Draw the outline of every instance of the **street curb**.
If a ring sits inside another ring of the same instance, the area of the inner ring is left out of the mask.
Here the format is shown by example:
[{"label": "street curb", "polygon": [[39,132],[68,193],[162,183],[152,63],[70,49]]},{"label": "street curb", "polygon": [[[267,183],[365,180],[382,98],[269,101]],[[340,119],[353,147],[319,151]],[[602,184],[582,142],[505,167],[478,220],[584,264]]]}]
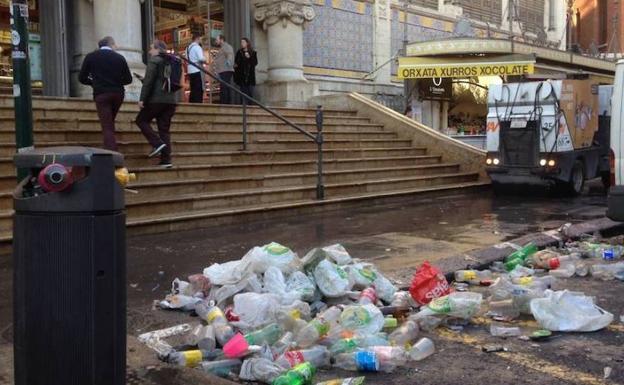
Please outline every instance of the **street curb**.
[{"label": "street curb", "polygon": [[557,245],[562,241],[570,239],[577,239],[584,234],[593,234],[597,232],[602,234],[619,230],[624,231],[624,222],[615,222],[605,217],[574,224],[565,230],[565,234],[556,229],[547,231],[532,233],[485,248],[471,251],[463,254],[443,258],[436,262],[436,266],[440,267],[449,282],[454,280],[454,271],[464,269],[475,269],[480,270],[485,269],[494,262],[501,261],[510,254],[516,250],[513,246],[522,246],[532,241],[539,249]]}]

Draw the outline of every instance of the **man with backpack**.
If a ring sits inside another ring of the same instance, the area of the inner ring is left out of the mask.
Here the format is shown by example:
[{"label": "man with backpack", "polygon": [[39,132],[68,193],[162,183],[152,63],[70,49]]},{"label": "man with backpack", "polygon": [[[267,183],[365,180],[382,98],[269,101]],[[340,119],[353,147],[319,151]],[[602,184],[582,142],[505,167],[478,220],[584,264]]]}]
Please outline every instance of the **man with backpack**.
[{"label": "man with backpack", "polygon": [[[164,168],[172,168],[171,153],[170,130],[171,121],[176,109],[177,92],[181,87],[180,83],[182,72],[181,62],[174,56],[166,53],[167,47],[163,41],[155,40],[150,49],[148,62],[139,101],[140,111],[136,118],[135,122],[152,147],[152,151],[148,154],[148,158],[159,155],[161,159],[159,165]],[[152,119],[156,119],[158,134],[153,131],[151,124]]]}]

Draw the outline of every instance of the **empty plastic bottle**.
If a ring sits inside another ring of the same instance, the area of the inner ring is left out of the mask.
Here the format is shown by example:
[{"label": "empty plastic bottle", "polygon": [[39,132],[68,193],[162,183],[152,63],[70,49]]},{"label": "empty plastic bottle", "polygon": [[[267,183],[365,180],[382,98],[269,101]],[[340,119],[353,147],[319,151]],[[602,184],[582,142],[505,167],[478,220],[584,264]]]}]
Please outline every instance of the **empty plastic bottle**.
[{"label": "empty plastic bottle", "polygon": [[242,380],[260,382],[270,384],[279,376],[285,372],[286,370],[269,359],[260,357],[247,358],[243,363],[239,373],[239,378]]},{"label": "empty plastic bottle", "polygon": [[467,283],[478,285],[481,281],[488,280],[492,279],[493,276],[490,270],[477,271],[479,270],[459,270],[455,272],[455,281],[458,282],[469,282]]},{"label": "empty plastic bottle", "polygon": [[207,350],[209,351],[215,349],[216,345],[216,341],[213,326],[211,325],[203,326],[205,325],[197,325],[190,333],[187,339],[187,343],[190,345],[195,345],[201,350]]},{"label": "empty plastic bottle", "polygon": [[335,306],[333,306],[328,309],[319,315],[298,332],[295,340],[298,347],[306,348],[312,345],[329,332],[331,325],[337,321],[341,313],[341,309]]},{"label": "empty plastic bottle", "polygon": [[613,264],[601,264],[593,265],[590,270],[592,276],[604,280],[610,280],[615,279],[616,275],[621,274],[624,270],[624,262],[620,262]]},{"label": "empty plastic bottle", "polygon": [[391,365],[398,366],[402,365],[406,362],[407,358],[406,350],[402,347],[398,346],[372,346],[366,349],[371,350],[376,353],[382,367]]},{"label": "empty plastic bottle", "polygon": [[616,245],[600,244],[588,243],[584,243],[583,247],[586,251],[587,255],[594,258],[601,258],[605,260],[611,260],[620,258],[624,253],[624,246]]},{"label": "empty plastic bottle", "polygon": [[362,305],[371,304],[375,304],[377,301],[377,295],[374,287],[370,287],[365,289],[360,293],[358,300],[358,303]]},{"label": "empty plastic bottle", "polygon": [[516,266],[524,264],[527,258],[539,250],[537,248],[533,243],[529,243],[529,244],[509,255],[505,260],[504,267],[508,272],[513,270]]},{"label": "empty plastic bottle", "polygon": [[362,377],[353,377],[334,379],[317,383],[316,385],[363,385],[365,381],[365,376],[360,376]]},{"label": "empty plastic bottle", "polygon": [[305,320],[301,319],[300,313],[296,310],[291,310],[281,309],[276,313],[276,318],[278,322],[284,329],[284,330],[292,332],[296,334],[304,327],[308,324]]},{"label": "empty plastic bottle", "polygon": [[393,299],[389,306],[400,307],[410,307],[412,303],[411,300],[411,296],[409,292],[407,291],[398,291],[393,295]]},{"label": "empty plastic bottle", "polygon": [[385,336],[385,333],[378,333],[376,334],[352,338],[347,338],[341,339],[332,344],[329,350],[331,355],[334,356],[338,354],[352,352],[359,348],[365,348],[371,346],[388,346],[389,344],[388,340]]},{"label": "empty plastic bottle", "polygon": [[217,306],[209,304],[205,302],[200,302],[195,305],[195,310],[198,316],[213,326],[215,337],[218,343],[223,346],[234,336],[234,330],[229,324],[222,310]]},{"label": "empty plastic bottle", "polygon": [[402,324],[402,325],[389,335],[388,339],[392,345],[401,346],[405,346],[411,343],[415,339],[419,332],[419,328],[416,322],[409,320]]},{"label": "empty plastic bottle", "polygon": [[434,344],[432,340],[428,338],[422,338],[414,344],[408,353],[410,359],[414,361],[419,361],[425,359],[431,355],[435,352],[435,348]]},{"label": "empty plastic bottle", "polygon": [[294,334],[289,331],[284,333],[282,337],[273,345],[271,349],[274,358],[281,356],[285,352],[290,349],[293,345],[294,339]]},{"label": "empty plastic bottle", "polygon": [[220,377],[228,377],[233,372],[238,372],[238,370],[241,366],[243,362],[239,359],[224,359],[226,360],[210,361],[205,361],[201,362],[201,368],[204,372],[219,376]]},{"label": "empty plastic bottle", "polygon": [[490,333],[492,336],[503,337],[513,337],[521,335],[521,331],[519,327],[510,327],[501,325],[494,322],[490,324]]},{"label": "empty plastic bottle", "polygon": [[396,365],[388,363],[382,364],[376,352],[371,350],[361,350],[356,352],[338,354],[335,358],[334,366],[345,370],[354,371],[376,372],[380,371],[391,372],[395,369]]},{"label": "empty plastic bottle", "polygon": [[215,356],[209,351],[204,351],[197,349],[193,350],[183,351],[169,353],[166,358],[166,361],[172,364],[176,364],[182,366],[191,367],[195,367],[199,365],[204,359],[212,358]]},{"label": "empty plastic bottle", "polygon": [[268,325],[261,329],[248,333],[244,335],[245,340],[251,345],[261,345],[265,344],[272,345],[282,336],[283,330],[281,326],[275,323]]},{"label": "empty plastic bottle", "polygon": [[277,364],[286,369],[290,369],[303,362],[309,362],[315,367],[327,367],[330,363],[330,353],[325,346],[315,346],[309,349],[295,350],[286,352],[276,360]]},{"label": "empty plastic bottle", "polygon": [[520,310],[515,304],[513,298],[503,300],[495,301],[490,301],[488,315],[494,316],[509,320],[517,318],[520,314]]},{"label": "empty plastic bottle", "polygon": [[309,385],[314,377],[316,371],[313,365],[308,362],[299,364],[290,370],[286,373],[278,377],[273,381],[272,385]]}]

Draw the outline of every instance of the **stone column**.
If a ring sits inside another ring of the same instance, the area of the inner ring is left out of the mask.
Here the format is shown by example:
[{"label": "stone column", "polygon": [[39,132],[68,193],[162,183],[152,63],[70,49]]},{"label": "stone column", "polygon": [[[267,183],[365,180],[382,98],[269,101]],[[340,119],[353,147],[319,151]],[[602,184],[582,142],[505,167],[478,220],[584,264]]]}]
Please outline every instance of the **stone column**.
[{"label": "stone column", "polygon": [[376,83],[391,84],[391,71],[392,65],[388,62],[395,52],[392,52],[391,44],[388,43],[391,41],[391,15],[390,0],[376,0],[374,8],[374,68],[379,69],[375,74],[375,79]]},{"label": "stone column", "polygon": [[263,0],[255,2],[254,19],[261,25],[267,36],[268,54],[268,74],[267,81],[259,87],[259,92],[263,100],[271,105],[299,107],[305,106],[308,99],[318,93],[317,87],[306,80],[303,74],[303,29],[307,23],[313,20],[315,16],[314,9],[310,0]]},{"label": "stone column", "polygon": [[[118,49],[117,51],[125,57],[132,72],[136,72],[140,74],[144,74],[145,66],[142,61],[142,40],[141,15],[140,0],[93,0],[94,6],[94,28],[96,40],[108,35],[114,38]],[[141,84],[137,79],[133,77],[133,83],[126,87],[126,100],[138,100]],[[98,46],[95,41],[94,45]]]}]

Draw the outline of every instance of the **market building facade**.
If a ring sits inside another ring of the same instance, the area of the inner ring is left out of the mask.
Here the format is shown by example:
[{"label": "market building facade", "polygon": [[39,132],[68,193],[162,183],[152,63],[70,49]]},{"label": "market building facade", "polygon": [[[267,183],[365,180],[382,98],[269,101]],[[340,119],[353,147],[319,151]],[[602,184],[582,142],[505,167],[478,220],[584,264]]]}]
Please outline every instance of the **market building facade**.
[{"label": "market building facade", "polygon": [[[398,76],[397,60],[406,44],[424,44],[457,37],[496,41],[514,36],[514,41],[555,50],[566,50],[567,2],[563,0],[412,0],[406,1],[384,0],[80,0],[59,0],[53,2],[33,1],[31,8],[32,31],[37,52],[31,52],[34,73],[41,74],[32,78],[42,81],[44,95],[89,97],[90,90],[77,83],[76,74],[85,55],[94,49],[98,38],[107,35],[115,36],[120,51],[127,59],[132,72],[142,73],[144,69],[144,51],[149,41],[156,35],[182,54],[193,31],[199,30],[212,38],[205,39],[205,49],[213,52],[212,39],[221,32],[236,49],[241,36],[250,36],[258,52],[259,64],[257,68],[258,98],[273,105],[300,105],[313,95],[357,91],[396,110],[405,110],[404,83]],[[128,99],[136,98],[139,82],[128,88]],[[477,44],[474,53],[482,51]]]}]

